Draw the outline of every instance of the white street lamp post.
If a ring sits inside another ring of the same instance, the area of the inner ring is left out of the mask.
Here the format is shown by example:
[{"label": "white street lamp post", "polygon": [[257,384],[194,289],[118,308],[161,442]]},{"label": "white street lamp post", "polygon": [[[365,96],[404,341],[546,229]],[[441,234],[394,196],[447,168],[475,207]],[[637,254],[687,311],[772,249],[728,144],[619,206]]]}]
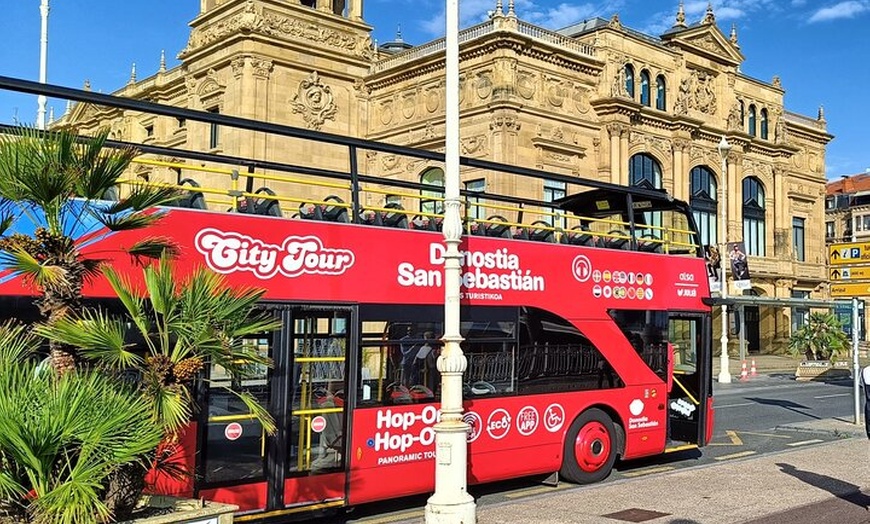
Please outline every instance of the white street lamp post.
[{"label": "white street lamp post", "polygon": [[720,182],[721,192],[721,221],[722,239],[720,251],[720,296],[722,300],[721,313],[721,327],[722,331],[720,340],[721,344],[720,367],[718,378],[718,383],[730,383],[732,379],[729,368],[728,343],[728,314],[725,299],[727,295],[727,282],[726,273],[727,265],[726,258],[728,254],[727,245],[728,240],[727,205],[726,197],[727,193],[727,157],[731,147],[723,135],[717,147],[721,160],[721,178]]},{"label": "white street lamp post", "polygon": [[[41,0],[40,8],[41,20],[40,55],[40,60],[39,79],[40,83],[45,84],[47,80],[47,56],[48,32],[49,0]],[[45,129],[46,121],[46,98],[44,94],[38,95],[37,125],[39,129]]]},{"label": "white street lamp post", "polygon": [[426,524],[474,524],[476,520],[476,509],[473,497],[467,491],[467,440],[468,426],[463,420],[462,381],[467,362],[460,345],[463,340],[460,331],[460,297],[461,255],[459,251],[462,229],[460,210],[459,138],[459,45],[458,40],[459,0],[446,0],[446,51],[445,74],[446,78],[445,133],[445,215],[443,226],[446,249],[444,266],[445,284],[444,348],[437,361],[437,368],[441,375],[441,408],[440,421],[434,425],[436,453],[434,494],[428,499],[425,512]]}]

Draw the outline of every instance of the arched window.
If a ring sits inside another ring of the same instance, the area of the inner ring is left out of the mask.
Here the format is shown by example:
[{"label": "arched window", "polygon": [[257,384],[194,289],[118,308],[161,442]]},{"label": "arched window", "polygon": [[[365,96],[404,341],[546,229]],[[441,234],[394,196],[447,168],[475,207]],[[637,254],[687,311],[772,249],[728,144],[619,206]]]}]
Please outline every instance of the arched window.
[{"label": "arched window", "polygon": [[748,132],[752,137],[756,136],[756,109],[755,105],[749,105],[749,115]]},{"label": "arched window", "polygon": [[651,86],[650,87],[651,82],[649,72],[646,70],[642,70],[640,76],[640,86],[641,84],[640,100],[641,104],[645,106],[650,106],[651,104],[650,92]]},{"label": "arched window", "polygon": [[635,84],[634,79],[634,70],[632,64],[626,64],[624,69],[625,77],[625,87],[629,97],[633,99],[635,94],[635,90],[634,88]]},{"label": "arched window", "polygon": [[645,153],[635,154],[630,160],[629,171],[630,186],[650,189],[660,189],[662,182],[661,166],[656,159],[650,155]]},{"label": "arched window", "polygon": [[[634,155],[630,160],[629,167],[629,178],[631,186],[648,189],[660,189],[662,182],[661,166],[655,158],[644,153]],[[639,235],[644,236],[648,235],[657,238],[662,238],[662,212],[643,212],[642,218],[635,215],[635,220],[638,221],[642,220],[644,224],[654,226],[645,231],[641,228]]]},{"label": "arched window", "polygon": [[664,111],[666,110],[666,82],[664,76],[660,75],[656,77],[656,109]]},{"label": "arched window", "polygon": [[[443,201],[444,195],[443,191],[427,188],[420,191],[421,198],[420,201],[420,211],[426,213],[442,214],[444,211]],[[443,188],[445,183],[444,176],[444,172],[441,168],[433,167],[423,172],[420,178],[421,183],[428,186],[437,186]]]},{"label": "arched window", "polygon": [[765,256],[765,213],[764,190],[763,186],[757,178],[747,177],[742,182],[743,198],[742,212],[743,216],[743,238],[748,255]]},{"label": "arched window", "polygon": [[760,112],[760,137],[763,139],[768,139],[768,113],[766,109],[762,108]]},{"label": "arched window", "polygon": [[696,224],[699,230],[702,245],[714,245],[718,244],[717,223],[718,210],[717,205],[717,184],[714,173],[706,166],[697,166],[690,171],[690,204]]},{"label": "arched window", "polygon": [[745,106],[744,102],[741,100],[739,101],[740,117],[740,126],[741,130],[745,130]]}]

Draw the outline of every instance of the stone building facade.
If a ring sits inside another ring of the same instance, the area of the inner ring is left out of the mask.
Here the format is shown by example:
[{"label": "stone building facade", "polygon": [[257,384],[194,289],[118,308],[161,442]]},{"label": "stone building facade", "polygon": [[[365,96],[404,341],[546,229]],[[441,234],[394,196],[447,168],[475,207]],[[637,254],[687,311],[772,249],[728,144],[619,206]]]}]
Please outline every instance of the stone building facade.
[{"label": "stone building facade", "polygon": [[[725,184],[729,241],[746,241],[752,275],[751,294],[772,297],[821,297],[826,276],[823,230],[825,186],[825,148],[830,139],[822,113],[812,118],[787,111],[783,103],[784,88],[778,76],[767,83],[741,73],[743,58],[734,28],[727,36],[718,28],[711,8],[700,22],[688,24],[680,7],[673,27],[660,36],[646,35],[622,25],[618,17],[588,20],[553,32],[517,18],[512,1],[506,6],[499,0],[489,20],[460,32],[460,96],[461,154],[560,174],[663,189],[693,204],[705,243],[723,242],[719,218]],[[135,76],[115,95],[432,150],[444,150],[444,39],[417,46],[396,42],[375,48],[359,0],[202,0],[200,14],[192,22],[188,43],[178,56],[182,64],[139,81]],[[239,131],[126,111],[78,105],[61,120],[86,130],[108,125],[116,138],[197,150],[347,169],[347,155],[328,145],[300,147],[293,139]],[[791,329],[791,311],[764,306],[746,309],[749,351],[780,352]],[[572,192],[571,184],[525,181],[464,169],[461,176],[466,187],[548,200]],[[367,152],[360,160],[361,169],[382,176],[444,184],[439,165]],[[723,173],[717,146],[723,135],[732,147],[727,157],[727,173]],[[205,185],[227,184],[225,177],[202,172]]]}]

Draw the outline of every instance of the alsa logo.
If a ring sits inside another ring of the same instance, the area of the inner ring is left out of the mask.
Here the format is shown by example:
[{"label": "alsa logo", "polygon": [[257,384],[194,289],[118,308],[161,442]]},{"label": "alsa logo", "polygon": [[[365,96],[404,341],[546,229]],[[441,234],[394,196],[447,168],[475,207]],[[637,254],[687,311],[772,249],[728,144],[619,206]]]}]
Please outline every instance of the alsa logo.
[{"label": "alsa logo", "polygon": [[355,260],[354,253],[345,249],[332,249],[325,247],[319,238],[314,236],[288,236],[281,245],[270,244],[236,232],[224,232],[216,229],[208,228],[200,231],[195,237],[195,247],[205,258],[207,265],[216,272],[226,274],[238,271],[249,271],[261,279],[268,279],[279,273],[288,277],[294,277],[304,274],[340,275],[353,265]]}]

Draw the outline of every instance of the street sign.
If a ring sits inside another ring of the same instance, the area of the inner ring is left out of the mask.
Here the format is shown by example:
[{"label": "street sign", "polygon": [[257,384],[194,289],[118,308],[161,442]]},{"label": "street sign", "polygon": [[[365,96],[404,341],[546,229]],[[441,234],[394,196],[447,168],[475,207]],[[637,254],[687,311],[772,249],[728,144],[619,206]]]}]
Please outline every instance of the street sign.
[{"label": "street sign", "polygon": [[841,266],[830,268],[829,272],[830,280],[835,281],[840,280],[844,281],[853,280],[870,280],[870,265],[863,265],[861,266]]},{"label": "street sign", "polygon": [[866,281],[864,282],[832,283],[830,289],[832,297],[853,297],[870,296],[870,281]]},{"label": "street sign", "polygon": [[829,246],[829,265],[844,265],[866,263],[870,263],[870,243],[866,242],[855,242],[851,243],[834,243]]}]

